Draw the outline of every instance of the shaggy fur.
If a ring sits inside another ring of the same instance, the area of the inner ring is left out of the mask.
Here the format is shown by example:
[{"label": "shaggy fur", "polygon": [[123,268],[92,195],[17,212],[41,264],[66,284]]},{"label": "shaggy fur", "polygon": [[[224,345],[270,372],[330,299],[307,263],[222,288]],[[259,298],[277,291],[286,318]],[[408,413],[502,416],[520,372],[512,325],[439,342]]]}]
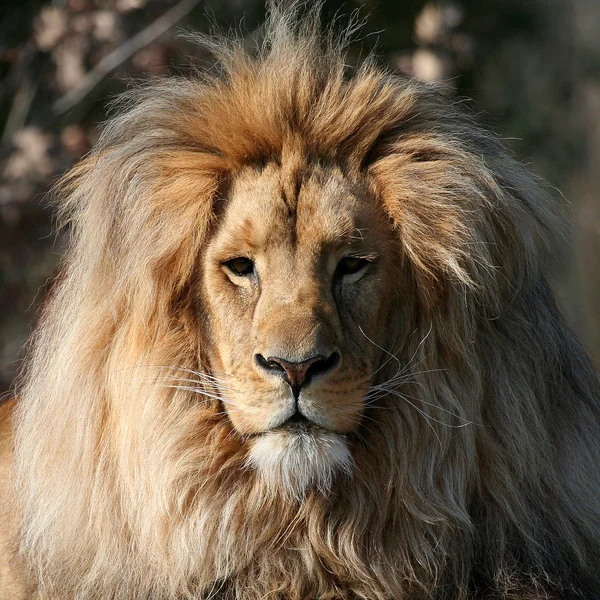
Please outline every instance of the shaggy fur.
[{"label": "shaggy fur", "polygon": [[[346,67],[345,38],[320,32],[318,12],[283,11],[271,9],[265,44],[251,57],[236,39],[200,39],[219,58],[219,67],[193,78],[158,81],[128,94],[119,115],[108,123],[95,150],[63,180],[57,193],[62,220],[72,225],[72,242],[60,276],[35,334],[15,414],[15,496],[20,518],[20,551],[43,598],[94,600],[216,598],[231,600],[538,598],[598,598],[600,594],[600,392],[592,367],[560,316],[541,269],[544,240],[553,227],[545,194],[494,138],[434,88],[387,73],[368,60],[354,70]],[[386,294],[395,299],[378,331],[365,330],[364,348],[383,347],[364,402],[360,425],[332,441],[333,450],[318,479],[290,465],[294,452],[312,452],[311,442],[296,441],[290,453],[261,440],[251,450],[224,406],[211,364],[211,314],[204,314],[200,264],[238,173],[292,165],[294,172],[336,173],[377,200],[395,240],[398,273],[379,276]],[[277,483],[291,473],[304,478],[295,498],[282,493]],[[166,385],[183,372],[195,377],[190,387]],[[274,463],[261,478],[252,466]]]}]

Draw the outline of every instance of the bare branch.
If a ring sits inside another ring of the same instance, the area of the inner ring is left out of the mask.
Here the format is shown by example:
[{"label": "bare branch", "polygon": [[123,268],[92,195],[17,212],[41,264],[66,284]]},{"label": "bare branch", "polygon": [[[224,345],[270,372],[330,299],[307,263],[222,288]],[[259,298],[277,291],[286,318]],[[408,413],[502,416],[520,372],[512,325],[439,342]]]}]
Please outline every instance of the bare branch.
[{"label": "bare branch", "polygon": [[98,63],[81,81],[78,86],[61,97],[53,104],[53,110],[56,115],[62,115],[80,102],[112,71],[141,49],[149,44],[166,32],[191,11],[202,0],[181,0],[180,2],[144,29],[103,58]]}]

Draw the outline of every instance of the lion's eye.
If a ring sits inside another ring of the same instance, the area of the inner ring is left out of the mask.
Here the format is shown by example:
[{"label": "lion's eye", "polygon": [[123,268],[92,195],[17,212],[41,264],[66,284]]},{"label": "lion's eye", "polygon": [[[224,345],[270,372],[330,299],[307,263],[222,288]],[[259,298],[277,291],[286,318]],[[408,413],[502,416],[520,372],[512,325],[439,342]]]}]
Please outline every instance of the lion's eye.
[{"label": "lion's eye", "polygon": [[338,264],[336,272],[339,276],[349,275],[357,273],[363,269],[369,264],[368,260],[363,258],[350,256],[345,256],[347,257],[342,258]]},{"label": "lion's eye", "polygon": [[254,263],[249,259],[245,257],[236,257],[223,263],[232,273],[238,276],[251,276],[254,272]]}]

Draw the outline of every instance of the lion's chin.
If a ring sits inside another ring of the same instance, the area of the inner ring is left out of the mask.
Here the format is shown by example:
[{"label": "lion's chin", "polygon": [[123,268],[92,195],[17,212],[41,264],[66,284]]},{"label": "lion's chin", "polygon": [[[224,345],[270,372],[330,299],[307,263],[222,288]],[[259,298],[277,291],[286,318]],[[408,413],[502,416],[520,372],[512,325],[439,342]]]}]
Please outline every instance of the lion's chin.
[{"label": "lion's chin", "polygon": [[280,493],[291,499],[302,500],[310,489],[315,489],[324,494],[328,494],[331,490],[334,481],[337,476],[351,477],[353,465],[352,457],[345,438],[336,433],[316,428],[295,427],[278,429],[267,432],[253,439],[247,461],[248,466],[256,470],[268,489],[275,493]]}]

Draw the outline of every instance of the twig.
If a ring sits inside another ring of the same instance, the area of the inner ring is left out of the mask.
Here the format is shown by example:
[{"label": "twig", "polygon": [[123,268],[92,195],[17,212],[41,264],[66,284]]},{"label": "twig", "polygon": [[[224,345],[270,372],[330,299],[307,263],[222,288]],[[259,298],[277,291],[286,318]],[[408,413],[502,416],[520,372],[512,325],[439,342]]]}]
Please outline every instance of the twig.
[{"label": "twig", "polygon": [[4,78],[0,80],[0,103],[7,96],[11,95],[19,85],[37,53],[37,49],[30,43],[27,43],[20,52],[17,60],[10,68]]},{"label": "twig", "polygon": [[61,97],[53,104],[53,110],[56,115],[62,115],[79,103],[112,71],[141,49],[162,35],[190,12],[202,0],[182,0],[143,30],[101,59],[93,69],[84,76],[78,86]]},{"label": "twig", "polygon": [[26,73],[22,82],[14,97],[1,139],[4,142],[9,141],[17,131],[25,125],[30,108],[38,88],[39,80],[33,81],[28,73]]}]

